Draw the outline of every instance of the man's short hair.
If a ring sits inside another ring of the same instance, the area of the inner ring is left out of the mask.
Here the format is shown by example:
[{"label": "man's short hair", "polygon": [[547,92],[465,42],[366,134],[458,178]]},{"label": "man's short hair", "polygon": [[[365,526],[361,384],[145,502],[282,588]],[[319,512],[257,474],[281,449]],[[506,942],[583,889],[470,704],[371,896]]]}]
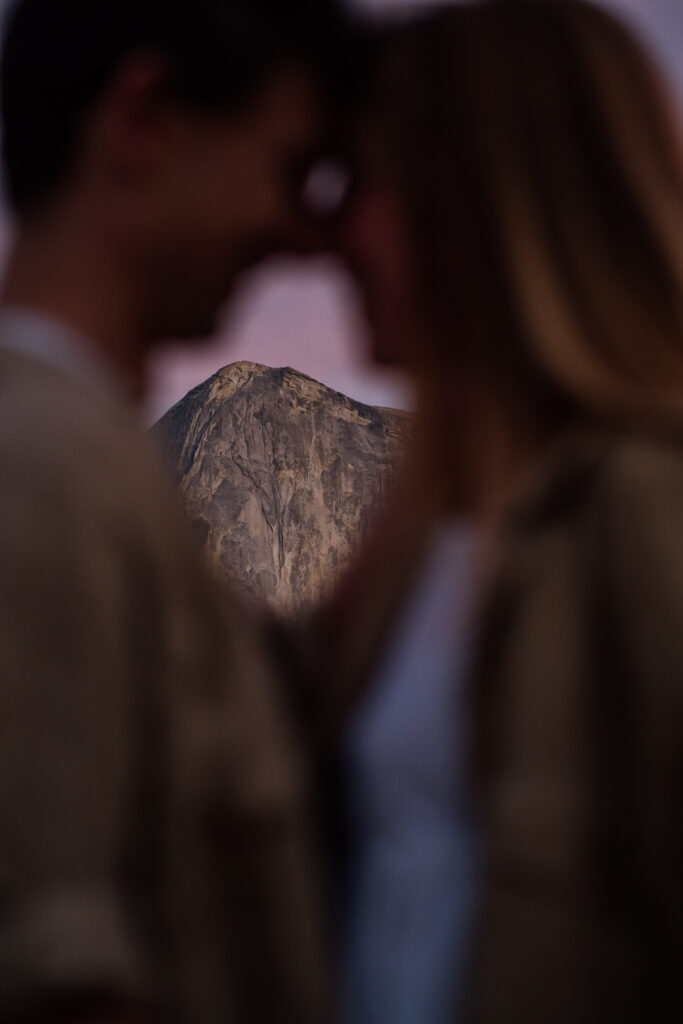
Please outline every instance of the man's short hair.
[{"label": "man's short hair", "polygon": [[85,119],[122,61],[136,52],[159,52],[169,64],[168,89],[180,99],[203,110],[230,112],[246,105],[278,65],[292,60],[303,61],[327,77],[342,67],[341,46],[343,22],[335,0],[15,0],[6,25],[0,79],[3,130],[3,161],[6,197],[14,212],[26,214],[51,195],[67,175]]}]

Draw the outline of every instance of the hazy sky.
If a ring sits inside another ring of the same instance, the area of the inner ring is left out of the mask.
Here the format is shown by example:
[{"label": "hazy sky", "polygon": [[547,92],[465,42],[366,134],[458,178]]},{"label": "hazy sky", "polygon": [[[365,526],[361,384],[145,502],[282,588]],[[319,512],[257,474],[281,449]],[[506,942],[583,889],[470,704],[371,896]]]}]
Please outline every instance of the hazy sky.
[{"label": "hazy sky", "polygon": [[[157,356],[151,364],[151,389],[146,416],[153,420],[191,388],[225,364],[242,358],[277,366],[290,365],[347,394],[375,404],[405,406],[410,401],[408,385],[399,376],[370,367],[363,355],[362,324],[352,286],[341,271],[325,260],[303,266],[281,260],[257,273],[241,294],[215,341],[184,350],[171,346]],[[638,25],[663,60],[683,101],[683,0],[603,0],[608,5],[627,14]],[[380,14],[392,9],[425,6],[416,0],[348,0]],[[9,230],[0,210],[0,255]],[[0,11],[4,10],[12,0],[0,0]]]}]

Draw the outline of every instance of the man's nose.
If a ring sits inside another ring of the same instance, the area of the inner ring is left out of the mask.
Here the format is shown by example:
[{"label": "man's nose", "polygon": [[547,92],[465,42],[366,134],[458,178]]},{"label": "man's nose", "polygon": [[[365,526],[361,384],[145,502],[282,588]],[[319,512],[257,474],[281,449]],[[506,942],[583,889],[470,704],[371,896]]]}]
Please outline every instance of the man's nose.
[{"label": "man's nose", "polygon": [[351,190],[351,174],[347,165],[341,158],[325,157],[313,163],[304,176],[296,193],[294,205],[294,221],[292,228],[294,243],[301,253],[313,253],[338,248],[338,238],[339,226],[344,216]]}]

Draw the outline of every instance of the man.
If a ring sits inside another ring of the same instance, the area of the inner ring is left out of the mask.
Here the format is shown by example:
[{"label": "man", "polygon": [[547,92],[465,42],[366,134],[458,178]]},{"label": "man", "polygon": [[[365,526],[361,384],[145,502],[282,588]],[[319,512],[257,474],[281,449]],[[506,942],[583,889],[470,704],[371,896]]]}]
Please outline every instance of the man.
[{"label": "man", "polygon": [[294,209],[293,176],[320,129],[315,67],[330,59],[325,3],[279,5],[259,0],[18,0],[6,31],[2,70],[5,187],[18,222],[2,294],[0,318],[0,1019],[167,1018],[197,1022],[319,1021],[325,1014],[325,984],[301,772],[253,625],[207,575],[129,404],[144,389],[144,353],[158,338],[205,335],[237,276],[255,257],[291,236]]}]

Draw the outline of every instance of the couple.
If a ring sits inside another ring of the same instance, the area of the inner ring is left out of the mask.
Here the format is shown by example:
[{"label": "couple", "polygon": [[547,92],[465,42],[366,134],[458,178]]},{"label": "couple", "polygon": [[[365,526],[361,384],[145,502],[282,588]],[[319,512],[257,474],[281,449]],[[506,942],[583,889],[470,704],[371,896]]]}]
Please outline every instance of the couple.
[{"label": "couple", "polygon": [[[347,140],[356,166],[355,188],[334,224],[303,218],[294,170],[319,148],[331,122],[324,96],[338,93],[344,67],[356,57],[330,5],[237,0],[18,0],[5,38],[2,89],[6,183],[19,224],[4,285],[0,332],[2,677],[0,727],[0,1018],[322,1022],[331,1016],[312,785],[331,777],[325,811],[336,797],[334,855],[346,1019],[355,1022],[659,1020],[659,1002],[680,1000],[683,548],[682,172],[676,125],[657,77],[631,37],[611,18],[579,0],[510,0],[449,8],[382,34],[372,55],[372,74]],[[418,430],[401,489],[354,573],[301,637],[285,637],[289,658],[208,576],[128,406],[143,385],[143,353],[160,337],[206,334],[235,274],[256,251],[310,245],[332,239],[365,289],[377,356],[410,368],[419,389]]]}]

